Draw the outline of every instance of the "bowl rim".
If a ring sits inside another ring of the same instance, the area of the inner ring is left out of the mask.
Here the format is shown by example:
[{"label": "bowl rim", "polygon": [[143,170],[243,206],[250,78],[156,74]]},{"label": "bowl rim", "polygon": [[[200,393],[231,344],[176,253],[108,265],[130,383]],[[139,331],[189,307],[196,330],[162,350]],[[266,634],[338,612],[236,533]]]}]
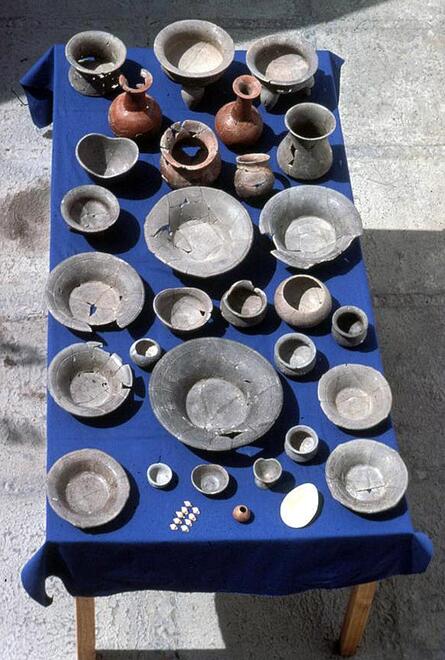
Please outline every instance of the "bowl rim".
[{"label": "bowl rim", "polygon": [[[337,122],[336,118],[333,112],[328,108],[319,103],[306,101],[306,102],[298,103],[287,110],[284,117],[285,126],[292,135],[305,142],[318,142],[327,139],[336,130]],[[315,137],[309,137],[302,135],[291,128],[289,124],[289,115],[296,110],[301,110],[308,107],[315,108],[321,108],[326,114],[332,122],[332,128],[322,135]]]},{"label": "bowl rim", "polygon": [[114,68],[108,72],[103,76],[111,75],[123,65],[126,59],[127,53],[127,48],[121,39],[113,34],[102,30],[86,30],[74,34],[68,41],[65,46],[65,55],[70,65],[80,73],[91,77],[99,75],[80,64],[72,57],[71,50],[73,43],[86,35],[92,36],[93,35],[99,35],[107,39],[112,38],[122,51],[119,58],[115,64]]},{"label": "bowl rim", "polygon": [[[262,82],[268,85],[285,88],[290,88],[307,82],[317,71],[319,64],[317,51],[309,41],[301,36],[297,38],[284,34],[276,33],[277,34],[267,35],[256,39],[247,50],[246,55],[246,64],[251,73]],[[307,50],[309,54],[308,63],[308,70],[303,77],[284,81],[268,79],[264,74],[260,72],[255,63],[255,58],[259,52],[266,47],[273,44],[286,46],[291,46],[297,49],[300,45],[302,50]]]}]

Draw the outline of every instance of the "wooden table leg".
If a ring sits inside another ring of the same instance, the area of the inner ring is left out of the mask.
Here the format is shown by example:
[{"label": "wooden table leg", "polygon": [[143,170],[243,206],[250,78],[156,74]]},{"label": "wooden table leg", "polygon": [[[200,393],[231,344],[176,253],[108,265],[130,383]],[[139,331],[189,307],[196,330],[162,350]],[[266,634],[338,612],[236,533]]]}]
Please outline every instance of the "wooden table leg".
[{"label": "wooden table leg", "polygon": [[76,607],[77,639],[77,656],[78,660],[95,660],[96,656],[95,643],[95,603],[94,598],[86,597],[75,597]]},{"label": "wooden table leg", "polygon": [[349,600],[342,628],[340,640],[340,654],[343,656],[353,656],[356,652],[366,626],[377,585],[377,582],[370,582],[353,587]]}]

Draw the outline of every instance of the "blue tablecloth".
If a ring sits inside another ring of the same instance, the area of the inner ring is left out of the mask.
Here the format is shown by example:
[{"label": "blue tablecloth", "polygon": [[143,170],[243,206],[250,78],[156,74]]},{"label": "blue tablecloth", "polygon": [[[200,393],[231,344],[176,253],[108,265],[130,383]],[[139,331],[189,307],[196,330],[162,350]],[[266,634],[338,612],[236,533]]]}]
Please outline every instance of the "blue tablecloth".
[{"label": "blue tablecloth", "polygon": [[[317,399],[317,380],[327,368],[346,362],[356,362],[382,369],[374,328],[374,316],[358,240],[336,261],[311,271],[328,285],[335,303],[361,306],[371,319],[368,340],[354,352],[337,346],[330,335],[328,322],[310,332],[319,352],[315,372],[297,382],[283,378],[284,406],[278,422],[257,444],[228,453],[203,455],[181,444],[159,425],[150,407],[147,390],[150,375],[134,366],[135,384],[129,403],[105,420],[79,420],[61,409],[48,397],[47,426],[48,468],[67,451],[94,446],[113,455],[129,472],[132,489],[130,503],[116,521],[92,534],[75,528],[47,508],[46,541],[22,570],[22,581],[29,594],[43,605],[51,602],[45,591],[45,578],[50,575],[59,576],[72,596],[96,596],[141,589],[269,594],[287,594],[315,588],[339,587],[426,570],[433,550],[429,538],[413,529],[405,501],[386,515],[369,518],[353,513],[331,498],[324,476],[326,457],[335,446],[354,437],[330,423],[320,409]],[[124,181],[108,186],[119,196],[122,212],[116,228],[100,239],[71,232],[60,215],[60,199],[72,187],[91,182],[73,155],[77,141],[87,132],[111,133],[106,120],[110,99],[83,97],[68,84],[68,66],[62,46],[55,46],[43,56],[22,80],[34,122],[41,127],[53,121],[53,140],[50,267],[78,252],[98,250],[119,255],[133,265],[145,280],[148,300],[142,316],[129,329],[100,331],[92,337],[78,335],[48,317],[48,359],[72,342],[99,338],[109,350],[128,360],[129,347],[136,337],[154,336],[166,351],[181,342],[153,316],[152,295],[167,287],[190,284],[205,287],[217,307],[222,294],[232,282],[246,277],[265,290],[271,304],[277,284],[292,272],[268,253],[272,244],[256,230],[253,250],[243,264],[226,276],[198,283],[176,274],[148,252],[143,235],[143,220],[156,201],[170,190],[159,175],[159,146],[141,154],[140,162]],[[207,90],[202,110],[190,113],[181,101],[180,88],[164,76],[150,49],[129,49],[126,69],[133,77],[143,65],[155,77],[151,93],[161,105],[165,125],[192,116],[213,127],[215,110],[232,97],[231,81],[246,70],[244,53],[240,51],[223,80]],[[311,98],[335,112],[338,124],[331,138],[335,165],[321,183],[352,197],[337,107],[341,59],[323,50]],[[243,332],[224,323],[218,309],[201,335],[222,336],[248,344],[272,361],[275,340],[291,328],[279,320],[271,306],[266,321],[254,331]],[[317,485],[324,505],[318,518],[306,528],[293,531],[280,520],[279,508],[285,492],[306,481]],[[233,479],[233,486],[225,498],[210,500],[195,491],[189,482],[192,467],[204,461],[225,464]],[[282,452],[285,430],[299,422],[313,426],[321,438],[321,450],[313,463],[297,465]],[[278,189],[298,184],[283,175],[276,164],[276,146],[285,134],[283,114],[292,101],[288,98],[270,115],[261,110],[265,124],[263,136],[255,151],[269,151]],[[257,489],[252,479],[252,463],[259,456],[279,456],[285,472],[283,482],[270,492]],[[177,488],[166,492],[148,487],[145,468],[157,460],[168,463],[178,475]],[[170,521],[185,499],[200,507],[201,515],[189,534],[169,530]],[[223,170],[218,185],[232,194],[235,154],[221,144]],[[233,521],[231,511],[236,504],[245,503],[255,512],[253,522],[243,526]],[[372,432],[364,433],[397,448],[390,420]],[[254,223],[258,223],[259,208],[246,205]]]}]

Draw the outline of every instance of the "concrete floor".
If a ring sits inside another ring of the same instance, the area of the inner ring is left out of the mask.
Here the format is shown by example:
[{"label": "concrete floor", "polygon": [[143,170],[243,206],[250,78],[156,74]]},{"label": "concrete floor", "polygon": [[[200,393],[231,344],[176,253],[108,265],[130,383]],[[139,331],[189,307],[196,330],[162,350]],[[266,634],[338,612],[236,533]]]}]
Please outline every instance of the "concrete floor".
[{"label": "concrete floor", "polygon": [[[56,660],[75,657],[73,603],[57,580],[49,581],[55,604],[44,610],[24,593],[18,579],[20,567],[44,539],[45,426],[45,350],[46,316],[42,293],[47,273],[48,211],[51,142],[47,134],[32,126],[17,79],[47,47],[83,29],[98,28],[117,33],[128,45],[151,45],[158,30],[172,20],[191,17],[211,19],[225,27],[241,47],[258,35],[292,29],[324,48],[333,50],[346,60],[342,73],[341,112],[355,198],[367,229],[363,241],[375,306],[386,374],[394,391],[394,419],[402,452],[410,470],[409,498],[415,525],[434,539],[436,555],[426,575],[387,580],[380,587],[360,655],[363,660],[434,660],[445,657],[444,628],[443,490],[445,486],[443,441],[444,379],[443,321],[445,271],[443,202],[445,198],[443,77],[445,5],[442,0],[349,0],[225,2],[172,1],[131,3],[123,0],[2,1],[0,8],[0,117],[2,129],[2,175],[0,179],[0,383],[2,461],[0,467],[0,575],[3,587],[0,593],[0,658],[11,659]],[[228,595],[189,595],[169,593],[142,593],[101,599],[98,604],[98,648],[141,650],[106,652],[104,658],[177,658],[198,660],[291,659],[314,660],[334,657],[334,646],[347,597],[347,589],[274,599]]]}]

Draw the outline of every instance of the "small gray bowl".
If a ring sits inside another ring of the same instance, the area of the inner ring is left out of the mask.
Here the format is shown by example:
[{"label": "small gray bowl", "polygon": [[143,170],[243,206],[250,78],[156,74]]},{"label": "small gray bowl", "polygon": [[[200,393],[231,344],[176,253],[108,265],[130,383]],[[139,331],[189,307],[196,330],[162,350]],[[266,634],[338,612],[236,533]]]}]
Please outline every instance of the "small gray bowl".
[{"label": "small gray bowl", "polygon": [[290,459],[296,462],[303,463],[310,461],[317,453],[319,445],[319,440],[317,434],[311,427],[304,425],[297,425],[290,428],[286,434],[284,446],[285,452]]},{"label": "small gray bowl", "polygon": [[131,170],[139,159],[139,149],[136,143],[132,140],[128,138],[118,137],[109,137],[105,135],[96,133],[91,133],[82,137],[76,145],[76,158],[80,165],[92,176],[98,179],[106,181],[115,179],[122,176]]},{"label": "small gray bowl", "polygon": [[214,496],[223,492],[228,486],[230,478],[226,469],[220,465],[214,464],[200,464],[193,469],[191,475],[191,481],[196,490],[208,496]]},{"label": "small gray bowl", "polygon": [[277,483],[282,474],[282,467],[280,462],[274,458],[259,458],[254,462],[253,471],[255,483],[259,488],[267,489]]},{"label": "small gray bowl", "polygon": [[314,342],[308,337],[301,333],[289,333],[280,337],[275,344],[274,351],[274,358],[276,367],[287,376],[301,376],[310,372],[314,367],[316,360],[316,348]]},{"label": "small gray bowl", "polygon": [[202,327],[210,318],[212,312],[213,306],[211,299],[205,292],[200,289],[191,287],[178,287],[163,290],[156,295],[153,302],[153,307],[156,315],[162,323],[175,332],[182,333],[187,333],[195,331]]},{"label": "small gray bowl", "polygon": [[135,364],[142,368],[148,368],[155,364],[160,358],[162,354],[162,348],[156,340],[149,338],[142,338],[137,340],[131,345],[129,353],[131,358]]},{"label": "small gray bowl", "polygon": [[355,347],[361,344],[366,338],[368,330],[368,319],[366,313],[360,308],[353,306],[342,306],[335,311],[332,318],[332,335],[336,342],[340,345],[348,348]]},{"label": "small gray bowl", "polygon": [[265,292],[254,286],[250,280],[240,280],[232,285],[223,295],[221,301],[221,313],[225,320],[234,326],[242,328],[251,327],[261,323],[265,316],[267,311],[267,298]]},{"label": "small gray bowl", "polygon": [[120,206],[118,200],[113,193],[101,186],[95,185],[83,185],[72,189],[63,197],[60,208],[62,216],[67,224],[73,229],[79,232],[91,234],[103,232],[114,224],[118,219],[120,212]]},{"label": "small gray bowl", "polygon": [[147,478],[150,485],[155,488],[160,489],[167,488],[172,481],[173,477],[173,473],[171,468],[167,464],[161,463],[154,463],[149,466],[147,470]]}]

